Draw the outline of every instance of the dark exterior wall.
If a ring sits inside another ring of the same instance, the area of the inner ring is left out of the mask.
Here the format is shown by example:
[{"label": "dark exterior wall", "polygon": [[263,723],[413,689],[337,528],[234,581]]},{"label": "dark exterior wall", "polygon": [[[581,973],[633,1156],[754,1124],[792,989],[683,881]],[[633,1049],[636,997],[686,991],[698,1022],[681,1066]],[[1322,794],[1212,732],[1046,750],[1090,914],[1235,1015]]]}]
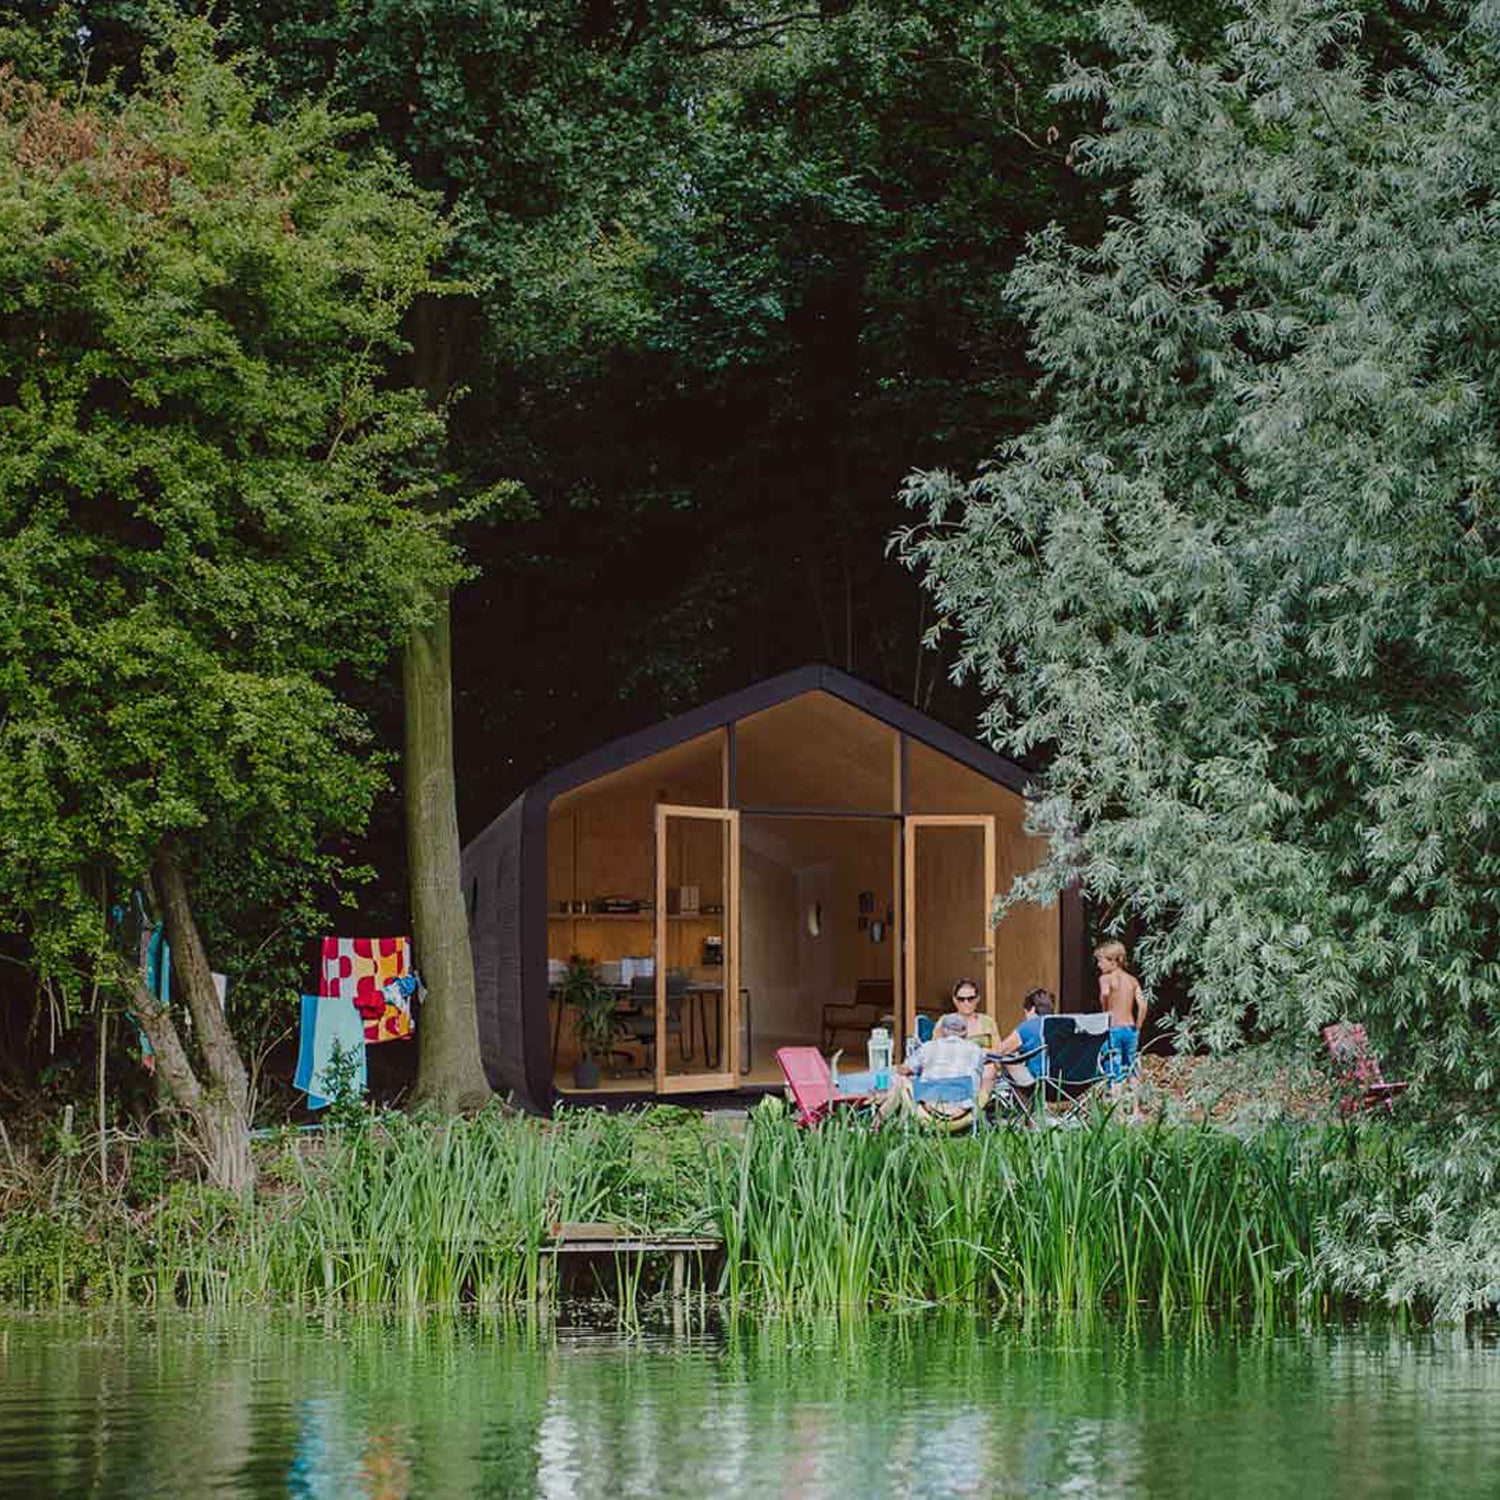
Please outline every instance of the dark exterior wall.
[{"label": "dark exterior wall", "polygon": [[470,922],[470,935],[476,979],[476,1004],[482,1063],[491,1086],[500,1094],[513,1093],[521,1103],[544,1107],[548,1101],[537,1098],[528,1075],[526,1048],[528,1027],[524,1012],[524,829],[527,794],[523,794],[462,852],[461,873]]}]

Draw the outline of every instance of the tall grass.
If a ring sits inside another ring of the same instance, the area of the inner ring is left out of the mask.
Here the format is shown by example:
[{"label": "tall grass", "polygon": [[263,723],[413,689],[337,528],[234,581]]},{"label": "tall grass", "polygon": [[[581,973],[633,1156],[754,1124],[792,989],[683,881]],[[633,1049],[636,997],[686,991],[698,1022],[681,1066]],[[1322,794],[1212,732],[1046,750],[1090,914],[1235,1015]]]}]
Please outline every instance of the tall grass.
[{"label": "tall grass", "polygon": [[[731,1306],[817,1313],[876,1305],[1088,1310],[1109,1306],[1272,1310],[1305,1306],[1320,1293],[1310,1274],[1320,1223],[1389,1163],[1348,1131],[1278,1128],[1243,1139],[1215,1128],[1121,1127],[1106,1120],[1086,1129],[939,1138],[837,1122],[807,1133],[771,1111],[756,1111],[742,1136],[713,1127],[686,1111],[662,1109],[631,1115],[572,1113],[547,1122],[498,1115],[434,1124],[397,1117],[318,1141],[290,1136],[262,1159],[262,1192],[249,1204],[185,1182],[145,1209],[81,1222],[72,1241],[42,1215],[24,1235],[12,1224],[21,1274],[6,1282],[4,1236],[0,1236],[0,1299],[53,1302],[81,1296],[203,1306],[282,1303],[329,1306],[539,1305],[559,1295],[546,1245],[554,1221],[607,1221],[646,1233],[718,1233],[724,1251],[697,1264],[694,1286]],[[660,1283],[660,1268],[605,1263],[589,1289],[627,1308]]]},{"label": "tall grass", "polygon": [[882,1301],[1080,1309],[1148,1303],[1171,1308],[1296,1305],[1313,1293],[1308,1274],[1318,1222],[1342,1202],[1365,1165],[1345,1134],[1278,1129],[1243,1139],[1216,1129],[1126,1128],[1104,1121],[1088,1129],[1024,1134],[1000,1131],[939,1141],[920,1134],[877,1134],[834,1122],[817,1134],[758,1124],[739,1153],[718,1153],[713,1187],[726,1246],[725,1289],[732,1301],[807,1311]]}]

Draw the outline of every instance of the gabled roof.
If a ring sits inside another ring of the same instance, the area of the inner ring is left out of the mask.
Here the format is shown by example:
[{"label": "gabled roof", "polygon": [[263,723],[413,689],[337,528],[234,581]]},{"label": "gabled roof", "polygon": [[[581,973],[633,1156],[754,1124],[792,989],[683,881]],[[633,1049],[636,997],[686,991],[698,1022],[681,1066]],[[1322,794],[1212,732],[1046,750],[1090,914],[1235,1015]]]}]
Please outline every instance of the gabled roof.
[{"label": "gabled roof", "polygon": [[755,684],[611,742],[549,773],[531,788],[531,793],[549,802],[561,793],[740,719],[812,691],[822,690],[1020,794],[1026,791],[1032,778],[1022,767],[885,692],[829,665],[810,664]]}]

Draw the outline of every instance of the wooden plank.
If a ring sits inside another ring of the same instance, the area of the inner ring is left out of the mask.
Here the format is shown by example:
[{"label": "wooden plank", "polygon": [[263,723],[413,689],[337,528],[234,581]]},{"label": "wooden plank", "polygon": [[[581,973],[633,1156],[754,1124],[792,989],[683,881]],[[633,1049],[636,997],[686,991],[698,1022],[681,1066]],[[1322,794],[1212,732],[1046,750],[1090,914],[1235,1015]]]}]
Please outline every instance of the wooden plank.
[{"label": "wooden plank", "polygon": [[634,1238],[634,1232],[623,1226],[607,1222],[555,1222],[552,1226],[552,1236],[555,1241],[604,1241]]},{"label": "wooden plank", "polygon": [[625,1240],[590,1242],[555,1242],[539,1247],[539,1254],[552,1257],[564,1255],[675,1254],[685,1252],[711,1253],[722,1249],[723,1242],[717,1239],[695,1238],[670,1239],[665,1238],[652,1240]]}]

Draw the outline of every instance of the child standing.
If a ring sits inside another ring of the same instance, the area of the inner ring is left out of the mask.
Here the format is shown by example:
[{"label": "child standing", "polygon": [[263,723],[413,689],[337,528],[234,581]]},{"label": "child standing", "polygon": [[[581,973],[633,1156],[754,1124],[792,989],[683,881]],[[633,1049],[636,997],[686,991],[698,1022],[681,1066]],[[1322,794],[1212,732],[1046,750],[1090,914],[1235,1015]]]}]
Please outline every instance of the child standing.
[{"label": "child standing", "polygon": [[1139,1043],[1139,1031],[1143,1027],[1146,1014],[1146,1002],[1138,980],[1125,969],[1127,957],[1125,946],[1118,941],[1108,941],[1096,948],[1094,954],[1099,973],[1099,1007],[1110,1015],[1109,1050],[1105,1060],[1112,1093],[1116,1092],[1125,1078],[1134,1076]]}]

